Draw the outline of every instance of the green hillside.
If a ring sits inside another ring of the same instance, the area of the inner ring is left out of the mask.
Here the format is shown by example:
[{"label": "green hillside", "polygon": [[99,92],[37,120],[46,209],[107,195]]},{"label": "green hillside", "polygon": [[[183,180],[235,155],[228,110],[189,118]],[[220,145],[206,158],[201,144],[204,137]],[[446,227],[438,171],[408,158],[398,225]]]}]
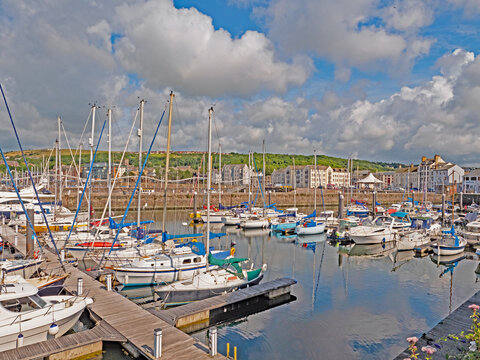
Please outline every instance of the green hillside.
[{"label": "green hillside", "polygon": [[[269,153],[265,155],[266,161],[266,171],[267,175],[271,174],[274,170],[284,168],[290,165],[295,161],[295,165],[313,165],[314,161],[313,155],[308,156],[302,155],[295,155],[273,154]],[[205,166],[203,159],[206,163],[206,154],[202,153],[190,153],[179,152],[175,153],[171,153],[170,162],[170,167],[188,166],[195,171],[200,167],[201,171]],[[30,164],[40,167],[43,161],[47,162],[49,159],[49,167],[53,168],[55,164],[55,153],[50,150],[26,150],[26,156]],[[372,172],[393,170],[401,164],[396,163],[372,162],[365,160],[353,160],[353,169],[368,170]],[[347,168],[347,159],[322,155],[317,155],[317,165],[331,166],[333,168]],[[222,153],[222,165],[231,164],[246,164],[248,161],[248,154],[232,153]],[[163,153],[151,153],[146,167],[158,169],[165,166],[166,155]],[[18,162],[19,166],[9,166],[18,170],[25,170],[20,152],[10,152],[5,154],[8,160]],[[127,153],[125,157],[131,165],[138,166],[138,153]],[[69,150],[62,150],[62,164],[67,165],[71,164],[72,160]],[[263,167],[262,153],[255,153],[254,156],[256,168],[261,171]],[[108,153],[105,151],[99,151],[96,158],[96,162],[108,162]],[[84,150],[82,153],[82,165],[88,164],[90,160],[90,153]],[[173,172],[172,176],[184,177],[191,176],[191,171],[183,171],[179,173]],[[214,154],[212,159],[214,168],[218,168],[219,162],[219,158],[218,154]],[[116,164],[121,158],[121,152],[113,152],[112,157]],[[1,164],[0,170],[5,173],[5,165]],[[75,160],[78,164],[78,153]]]}]

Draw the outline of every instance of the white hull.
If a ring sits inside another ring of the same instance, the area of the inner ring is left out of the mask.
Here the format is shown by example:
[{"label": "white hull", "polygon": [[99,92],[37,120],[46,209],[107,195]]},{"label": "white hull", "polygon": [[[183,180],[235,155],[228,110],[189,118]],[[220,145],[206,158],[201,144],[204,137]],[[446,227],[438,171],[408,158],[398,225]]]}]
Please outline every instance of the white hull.
[{"label": "white hull", "polygon": [[[374,229],[370,231],[360,231],[349,234],[349,237],[357,244],[378,244],[395,240],[395,233],[391,231],[391,230],[387,228],[380,231],[373,231]],[[357,227],[353,229],[358,229]]]},{"label": "white hull", "polygon": [[242,221],[240,224],[241,227],[245,229],[253,229],[266,228],[270,225],[269,224],[268,220],[245,220],[247,221]]},{"label": "white hull", "polygon": [[427,235],[416,232],[406,234],[400,238],[400,239],[398,243],[398,249],[399,251],[408,250],[412,250],[415,248],[428,243],[430,242],[430,237]]},{"label": "white hull", "polygon": [[434,244],[431,246],[433,251],[436,255],[445,256],[454,255],[462,253],[465,249],[466,241],[464,240],[460,240],[459,246],[449,245],[442,245]]},{"label": "white hull", "polygon": [[205,269],[206,266],[205,263],[193,266],[163,269],[159,269],[131,268],[119,270],[115,270],[115,278],[125,286],[137,286],[155,284],[163,284],[181,280],[191,279],[194,275],[198,274],[200,270]]},{"label": "white hull", "polygon": [[309,227],[297,226],[296,229],[296,233],[299,235],[311,235],[320,234],[325,232],[325,226],[327,226],[323,223],[315,226]]}]

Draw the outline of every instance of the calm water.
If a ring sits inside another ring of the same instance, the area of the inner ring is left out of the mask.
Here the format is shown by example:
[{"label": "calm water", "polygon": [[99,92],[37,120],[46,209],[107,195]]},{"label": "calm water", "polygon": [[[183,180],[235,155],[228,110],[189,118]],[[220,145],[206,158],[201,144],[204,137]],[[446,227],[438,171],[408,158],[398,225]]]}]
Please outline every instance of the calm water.
[{"label": "calm water", "polygon": [[[218,328],[218,350],[225,355],[227,342],[238,348],[238,359],[389,359],[399,354],[407,345],[405,338],[414,335],[420,335],[431,328],[474,293],[480,289],[475,273],[478,262],[465,259],[445,265],[430,257],[416,258],[410,253],[398,253],[391,247],[346,247],[331,245],[321,236],[306,238],[281,238],[270,236],[268,231],[244,231],[216,226],[211,231],[226,231],[228,236],[213,241],[213,245],[228,246],[232,241],[236,243],[236,255],[250,257],[258,266],[263,262],[269,265],[263,282],[286,276],[296,279],[299,283],[291,289],[297,300]],[[192,228],[181,223],[189,221],[185,213],[170,213],[167,228],[172,233],[203,232],[202,227]],[[205,343],[205,331],[193,335]],[[151,218],[162,219],[156,213]]]}]

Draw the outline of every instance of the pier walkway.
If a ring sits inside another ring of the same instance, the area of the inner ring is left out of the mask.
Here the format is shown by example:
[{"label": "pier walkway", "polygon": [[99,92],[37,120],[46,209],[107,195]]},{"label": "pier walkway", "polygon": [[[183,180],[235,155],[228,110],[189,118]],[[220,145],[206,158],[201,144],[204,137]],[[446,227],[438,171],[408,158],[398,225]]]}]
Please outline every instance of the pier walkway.
[{"label": "pier walkway", "polygon": [[[457,335],[462,331],[466,332],[470,329],[472,322],[470,318],[473,311],[467,307],[472,304],[480,304],[480,291],[479,291],[462,304],[443,320],[430,330],[422,335],[417,343],[418,351],[421,353],[420,349],[424,346],[429,345],[437,349],[437,351],[434,356],[435,359],[445,359],[447,355],[453,358],[461,352],[468,349],[469,343],[449,339],[445,341],[440,340],[446,337],[450,334]],[[394,359],[397,360],[402,360],[409,357],[411,354],[407,348]],[[439,348],[434,344],[440,345],[440,348]]]},{"label": "pier walkway", "polygon": [[[70,275],[66,280],[64,286],[69,293],[75,294],[77,289],[77,278],[83,278],[83,294],[93,298],[95,302],[88,307],[93,320],[101,321],[126,339],[123,345],[135,358],[141,355],[149,359],[155,359],[153,354],[154,340],[154,329],[162,328],[162,359],[173,359],[178,360],[189,359],[212,359],[206,346],[197,340],[146,310],[143,309],[118,293],[111,291],[107,291],[105,286],[80,270],[66,263],[65,268]],[[17,235],[17,241],[16,248],[21,252],[25,252],[26,241],[25,236],[6,226],[1,226],[2,236],[12,244],[15,244],[15,235]],[[57,256],[46,248],[43,255],[48,262],[60,265]],[[47,345],[32,344],[32,348],[37,346],[35,351],[39,353],[43,351],[42,347]],[[214,359],[226,359],[221,355],[214,355]],[[18,360],[24,357],[16,357]]]}]

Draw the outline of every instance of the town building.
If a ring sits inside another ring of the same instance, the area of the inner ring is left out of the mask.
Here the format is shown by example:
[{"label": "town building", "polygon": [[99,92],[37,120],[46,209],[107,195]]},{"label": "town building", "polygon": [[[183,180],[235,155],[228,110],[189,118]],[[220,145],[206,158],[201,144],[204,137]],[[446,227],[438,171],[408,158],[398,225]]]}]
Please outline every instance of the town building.
[{"label": "town building", "polygon": [[464,192],[475,193],[480,193],[480,169],[474,169],[464,174],[463,181],[463,190]]}]

